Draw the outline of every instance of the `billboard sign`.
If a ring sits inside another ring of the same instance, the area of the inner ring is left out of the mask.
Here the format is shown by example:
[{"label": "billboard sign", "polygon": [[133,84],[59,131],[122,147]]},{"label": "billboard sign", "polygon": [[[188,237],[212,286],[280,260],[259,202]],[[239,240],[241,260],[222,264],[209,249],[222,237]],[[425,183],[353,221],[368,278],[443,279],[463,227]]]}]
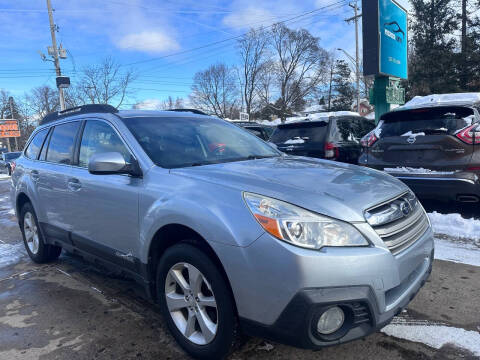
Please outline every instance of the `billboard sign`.
[{"label": "billboard sign", "polygon": [[20,133],[17,120],[9,119],[0,119],[0,138],[16,137],[20,137]]},{"label": "billboard sign", "polygon": [[408,20],[407,11],[394,0],[362,0],[363,6],[362,14],[363,22],[364,66],[364,75],[379,75],[390,76],[404,79],[408,79]]}]

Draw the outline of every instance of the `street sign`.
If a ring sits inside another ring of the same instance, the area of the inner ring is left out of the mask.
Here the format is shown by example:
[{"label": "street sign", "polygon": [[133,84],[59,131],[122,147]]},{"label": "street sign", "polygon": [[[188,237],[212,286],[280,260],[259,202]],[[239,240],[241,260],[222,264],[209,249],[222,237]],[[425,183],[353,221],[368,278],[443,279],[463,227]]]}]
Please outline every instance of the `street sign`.
[{"label": "street sign", "polygon": [[364,75],[387,76],[391,76],[403,79],[408,79],[408,20],[407,11],[394,0],[362,0],[363,42]]},{"label": "street sign", "polygon": [[17,120],[7,119],[0,119],[0,138],[17,137],[21,137],[20,133]]}]

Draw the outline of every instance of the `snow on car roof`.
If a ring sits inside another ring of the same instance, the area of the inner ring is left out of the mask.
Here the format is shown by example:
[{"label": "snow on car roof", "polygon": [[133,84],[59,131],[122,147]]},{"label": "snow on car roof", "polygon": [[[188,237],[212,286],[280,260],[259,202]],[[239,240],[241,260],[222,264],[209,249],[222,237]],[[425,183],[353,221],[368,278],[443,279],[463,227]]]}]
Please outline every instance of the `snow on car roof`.
[{"label": "snow on car roof", "polygon": [[480,93],[453,93],[449,94],[435,94],[424,96],[417,96],[415,97],[404,105],[393,110],[398,111],[407,109],[411,108],[428,107],[438,106],[459,105],[474,105],[480,103]]}]

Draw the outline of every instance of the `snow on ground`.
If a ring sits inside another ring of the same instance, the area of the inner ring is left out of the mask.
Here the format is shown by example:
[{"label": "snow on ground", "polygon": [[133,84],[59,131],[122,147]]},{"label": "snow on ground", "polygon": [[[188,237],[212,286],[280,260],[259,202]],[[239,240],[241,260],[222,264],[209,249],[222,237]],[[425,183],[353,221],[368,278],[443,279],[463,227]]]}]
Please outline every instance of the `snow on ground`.
[{"label": "snow on ground", "polygon": [[435,234],[447,235],[451,237],[462,239],[469,239],[480,240],[480,220],[463,218],[460,214],[442,214],[435,212],[433,212],[428,214],[434,230]]},{"label": "snow on ground", "polygon": [[448,261],[476,266],[480,266],[480,245],[470,244],[467,242],[452,241],[445,239],[435,237],[435,259],[440,260]]},{"label": "snow on ground", "polygon": [[0,268],[19,262],[24,254],[23,249],[23,243],[15,244],[14,245],[0,242]]},{"label": "snow on ground", "polygon": [[11,177],[7,174],[4,174],[0,173],[0,180],[2,179],[6,179]]},{"label": "snow on ground", "polygon": [[434,348],[439,349],[446,344],[450,344],[468,350],[474,354],[480,356],[480,333],[476,331],[470,331],[460,328],[452,327],[445,324],[431,322],[424,320],[418,320],[406,318],[400,316],[393,319],[392,323],[380,330],[387,335],[411,341],[422,343]]}]

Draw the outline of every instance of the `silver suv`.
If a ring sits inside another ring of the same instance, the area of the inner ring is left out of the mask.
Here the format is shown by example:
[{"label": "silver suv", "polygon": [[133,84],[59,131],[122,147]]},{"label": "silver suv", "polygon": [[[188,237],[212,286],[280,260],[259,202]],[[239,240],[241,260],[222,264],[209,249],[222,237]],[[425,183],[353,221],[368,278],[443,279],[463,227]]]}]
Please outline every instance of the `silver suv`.
[{"label": "silver suv", "polygon": [[34,132],[17,164],[12,177],[12,196],[27,251],[33,261],[41,263],[57,259],[62,248],[128,273],[142,284],[153,301],[158,304],[174,337],[187,352],[198,358],[222,358],[231,351],[241,332],[301,347],[315,349],[360,338],[381,328],[405,307],[425,282],[430,273],[433,259],[433,233],[423,207],[403,183],[379,171],[323,160],[284,155],[249,132],[223,120],[188,112],[118,111],[107,105],[90,105],[48,115]]}]

